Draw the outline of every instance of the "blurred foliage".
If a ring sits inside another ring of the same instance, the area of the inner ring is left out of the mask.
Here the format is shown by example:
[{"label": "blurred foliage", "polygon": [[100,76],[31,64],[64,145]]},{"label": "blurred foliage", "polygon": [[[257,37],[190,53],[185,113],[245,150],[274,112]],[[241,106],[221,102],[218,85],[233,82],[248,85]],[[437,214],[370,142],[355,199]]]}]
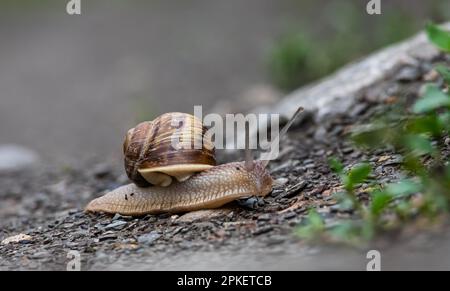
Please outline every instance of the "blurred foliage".
[{"label": "blurred foliage", "polygon": [[[324,238],[328,240],[356,244],[370,240],[379,232],[400,227],[404,222],[411,221],[420,217],[432,221],[450,212],[450,163],[444,153],[449,146],[450,122],[450,99],[448,74],[449,69],[441,65],[436,70],[441,74],[443,82],[442,86],[427,84],[423,94],[413,105],[409,113],[399,109],[390,111],[382,117],[377,117],[372,123],[357,127],[353,130],[352,139],[358,145],[367,149],[378,149],[387,147],[402,155],[402,167],[406,177],[396,183],[384,184],[370,179],[371,167],[369,163],[362,163],[347,170],[337,159],[330,159],[330,168],[339,176],[344,190],[335,194],[340,211],[350,211],[354,213],[354,219],[327,226],[322,218],[315,210],[311,210],[308,220],[299,227],[297,232],[300,237],[308,239]],[[445,52],[450,52],[450,32],[443,30],[437,26],[429,24],[426,30],[430,41]],[[369,192],[369,202],[364,204],[357,192]],[[365,190],[360,189],[362,183],[369,183]]]},{"label": "blurred foliage", "polygon": [[446,52],[450,52],[450,39],[449,34],[448,32],[441,29],[437,26],[430,23],[430,24],[427,25],[426,31],[429,38],[433,43],[435,46],[442,50]]},{"label": "blurred foliage", "polygon": [[[423,13],[427,13],[426,17],[438,22],[450,19],[450,1],[435,0],[410,3],[399,1],[383,2],[382,15],[370,16],[365,13],[366,1],[328,1],[324,2],[316,1],[302,1],[298,8],[305,16],[301,24],[296,24],[294,29],[289,30],[271,49],[268,56],[268,67],[271,78],[275,85],[286,91],[290,91],[302,85],[329,74],[345,64],[374,50],[409,37],[422,28],[425,20]],[[319,5],[321,11],[317,11]]]}]

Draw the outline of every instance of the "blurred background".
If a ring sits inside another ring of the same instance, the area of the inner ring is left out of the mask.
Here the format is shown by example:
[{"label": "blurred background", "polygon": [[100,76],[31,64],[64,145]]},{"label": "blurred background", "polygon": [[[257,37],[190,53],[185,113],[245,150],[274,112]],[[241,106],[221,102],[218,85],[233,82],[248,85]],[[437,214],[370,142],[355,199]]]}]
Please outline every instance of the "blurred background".
[{"label": "blurred background", "polygon": [[24,146],[45,159],[64,162],[95,156],[120,160],[122,140],[126,130],[142,120],[148,120],[164,112],[173,111],[192,112],[194,105],[203,105],[206,111],[230,112],[247,110],[252,107],[275,102],[285,94],[307,83],[329,74],[344,64],[361,57],[379,48],[406,38],[421,29],[429,19],[439,23],[450,18],[450,1],[396,0],[382,1],[382,15],[369,16],[364,9],[368,1],[355,0],[351,1],[239,0],[219,1],[207,0],[157,1],[81,0],[82,16],[66,14],[66,0],[0,0],[0,145],[13,144]]}]

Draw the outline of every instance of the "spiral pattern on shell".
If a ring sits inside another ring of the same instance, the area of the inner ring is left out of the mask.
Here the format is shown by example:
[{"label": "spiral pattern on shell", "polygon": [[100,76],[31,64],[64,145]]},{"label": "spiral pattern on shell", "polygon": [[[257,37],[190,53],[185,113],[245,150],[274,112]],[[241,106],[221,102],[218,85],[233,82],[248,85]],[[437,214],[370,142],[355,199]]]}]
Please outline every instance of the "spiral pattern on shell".
[{"label": "spiral pattern on shell", "polygon": [[138,186],[143,187],[152,185],[149,181],[153,177],[161,178],[157,175],[166,175],[176,177],[179,181],[183,177],[187,177],[192,173],[204,170],[216,165],[214,153],[214,145],[209,137],[205,136],[207,129],[198,118],[190,114],[174,112],[164,114],[151,121],[144,121],[128,131],[123,145],[125,169],[128,177]]}]

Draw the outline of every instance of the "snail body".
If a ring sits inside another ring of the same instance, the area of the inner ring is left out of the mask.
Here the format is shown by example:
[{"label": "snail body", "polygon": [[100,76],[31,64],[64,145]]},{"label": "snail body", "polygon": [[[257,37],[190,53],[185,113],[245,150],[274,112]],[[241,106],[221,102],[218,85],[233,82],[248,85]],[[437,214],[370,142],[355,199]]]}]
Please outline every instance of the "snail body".
[{"label": "snail body", "polygon": [[[125,215],[135,215],[154,214],[166,212],[171,213],[185,212],[203,209],[217,208],[234,200],[254,196],[265,196],[272,191],[273,181],[269,172],[266,168],[269,161],[253,160],[247,146],[245,162],[234,162],[215,166],[214,147],[208,138],[201,148],[174,149],[168,138],[169,136],[181,137],[180,144],[193,144],[197,140],[202,139],[206,129],[192,115],[181,113],[167,113],[150,122],[145,122],[128,131],[124,144],[125,164],[126,173],[133,183],[120,187],[90,202],[84,210],[91,212],[119,213]],[[284,135],[303,108],[299,108],[272,143],[278,143],[280,135]],[[173,122],[168,122],[175,117],[181,122],[175,124],[175,132]],[[246,134],[246,145],[248,145],[249,134],[247,129]],[[187,131],[187,135],[180,134]]]},{"label": "snail body", "polygon": [[184,182],[174,182],[168,187],[155,186],[151,187],[139,187],[132,183],[118,188],[89,203],[86,210],[93,212],[119,213],[125,215],[136,215],[153,214],[166,212],[173,213],[183,212],[220,207],[236,199],[253,196],[265,196],[272,191],[272,178],[261,161],[255,161],[252,169],[248,170],[245,166],[245,162],[235,162],[216,166],[196,174]]}]

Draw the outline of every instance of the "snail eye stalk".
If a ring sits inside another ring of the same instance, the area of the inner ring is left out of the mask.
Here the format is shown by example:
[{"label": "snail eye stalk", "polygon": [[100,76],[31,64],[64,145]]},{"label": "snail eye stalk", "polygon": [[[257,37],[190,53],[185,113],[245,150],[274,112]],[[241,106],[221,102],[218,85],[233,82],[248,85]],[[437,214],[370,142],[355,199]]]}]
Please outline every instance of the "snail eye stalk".
[{"label": "snail eye stalk", "polygon": [[[274,147],[286,133],[300,114],[304,111],[304,108],[303,107],[299,107],[291,118],[287,123],[282,129],[278,135],[271,141],[270,148],[272,149],[270,153],[269,152],[269,157],[272,157],[274,154]],[[270,160],[271,159],[268,159],[263,161],[263,166],[265,167],[269,164]]]},{"label": "snail eye stalk", "polygon": [[254,166],[253,155],[252,157],[252,152],[249,145],[250,138],[249,127],[249,121],[247,120],[245,124],[245,168],[249,171],[253,170]]}]

